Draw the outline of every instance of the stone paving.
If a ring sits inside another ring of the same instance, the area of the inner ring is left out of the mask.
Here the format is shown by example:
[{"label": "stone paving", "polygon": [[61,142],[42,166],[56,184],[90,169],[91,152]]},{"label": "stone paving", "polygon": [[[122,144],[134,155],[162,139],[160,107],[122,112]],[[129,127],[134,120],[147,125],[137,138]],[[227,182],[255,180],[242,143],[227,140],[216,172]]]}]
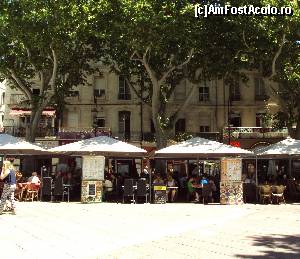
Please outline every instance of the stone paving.
[{"label": "stone paving", "polygon": [[300,204],[274,205],[248,205],[232,206],[189,204],[121,204],[105,203],[95,204],[65,203],[27,202],[18,204],[17,215],[4,214],[0,216],[0,239],[1,259],[20,258],[212,258],[300,258]]}]

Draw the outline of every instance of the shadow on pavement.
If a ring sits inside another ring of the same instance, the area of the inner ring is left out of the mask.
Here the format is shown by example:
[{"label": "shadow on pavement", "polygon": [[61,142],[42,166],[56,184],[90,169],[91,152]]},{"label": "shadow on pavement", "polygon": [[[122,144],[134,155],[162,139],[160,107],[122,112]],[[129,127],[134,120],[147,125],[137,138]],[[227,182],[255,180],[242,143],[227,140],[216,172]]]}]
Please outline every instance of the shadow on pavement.
[{"label": "shadow on pavement", "polygon": [[300,236],[298,235],[294,236],[290,235],[270,235],[268,236],[253,236],[248,238],[253,240],[252,246],[257,248],[257,247],[261,246],[260,255],[246,255],[248,254],[240,255],[236,255],[237,257],[242,258],[265,258],[269,259],[282,258],[290,259],[295,258],[300,258]]}]

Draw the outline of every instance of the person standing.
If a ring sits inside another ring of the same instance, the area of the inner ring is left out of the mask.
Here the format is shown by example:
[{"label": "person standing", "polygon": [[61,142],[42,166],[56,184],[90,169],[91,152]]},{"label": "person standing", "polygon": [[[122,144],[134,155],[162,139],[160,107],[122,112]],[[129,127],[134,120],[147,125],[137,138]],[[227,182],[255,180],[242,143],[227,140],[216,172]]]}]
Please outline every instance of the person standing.
[{"label": "person standing", "polygon": [[1,196],[0,207],[0,214],[4,213],[3,212],[4,207],[8,198],[11,203],[12,209],[12,214],[16,214],[15,207],[16,209],[14,197],[14,193],[16,189],[16,175],[15,171],[11,162],[6,160],[3,163],[0,179],[3,180],[4,184],[3,191]]}]

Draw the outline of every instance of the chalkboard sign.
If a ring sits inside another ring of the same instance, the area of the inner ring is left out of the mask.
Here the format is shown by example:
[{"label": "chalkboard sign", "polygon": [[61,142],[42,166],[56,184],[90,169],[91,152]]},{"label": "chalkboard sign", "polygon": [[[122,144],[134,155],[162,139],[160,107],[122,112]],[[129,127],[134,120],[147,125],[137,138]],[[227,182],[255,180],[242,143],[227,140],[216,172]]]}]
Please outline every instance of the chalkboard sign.
[{"label": "chalkboard sign", "polygon": [[96,184],[89,184],[88,193],[89,196],[95,196],[96,194]]}]

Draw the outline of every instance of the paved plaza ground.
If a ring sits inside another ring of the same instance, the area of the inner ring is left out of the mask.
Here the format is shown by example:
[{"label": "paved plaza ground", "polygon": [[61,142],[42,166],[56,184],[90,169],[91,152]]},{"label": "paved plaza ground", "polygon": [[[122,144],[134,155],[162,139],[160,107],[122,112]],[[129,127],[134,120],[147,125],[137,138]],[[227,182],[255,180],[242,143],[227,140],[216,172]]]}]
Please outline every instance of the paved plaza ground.
[{"label": "paved plaza ground", "polygon": [[300,204],[274,205],[248,205],[232,206],[189,204],[118,204],[108,203],[92,204],[70,203],[24,202],[18,204],[17,215],[4,214],[0,216],[0,239],[1,259],[20,258],[181,258],[300,258]]}]

